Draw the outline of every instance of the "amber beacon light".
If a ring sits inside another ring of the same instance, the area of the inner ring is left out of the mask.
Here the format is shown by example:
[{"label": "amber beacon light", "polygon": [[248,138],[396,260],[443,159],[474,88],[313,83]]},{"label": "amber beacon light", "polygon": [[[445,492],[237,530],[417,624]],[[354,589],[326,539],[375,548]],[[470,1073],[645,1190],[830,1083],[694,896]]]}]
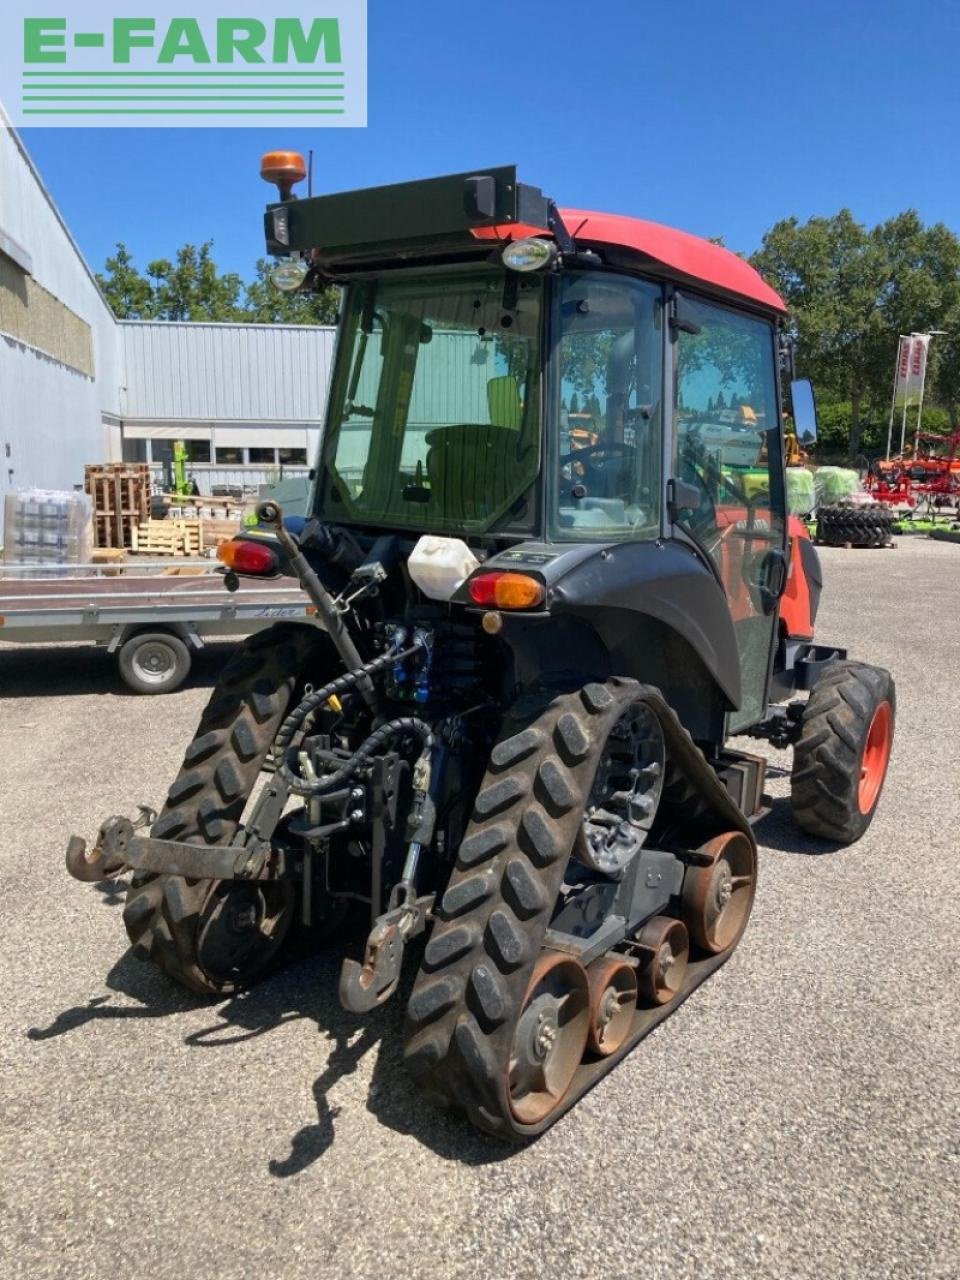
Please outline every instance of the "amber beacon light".
[{"label": "amber beacon light", "polygon": [[260,175],[264,180],[277,186],[281,201],[286,201],[292,199],[292,190],[295,185],[305,179],[307,173],[305,161],[301,154],[293,151],[279,150],[264,154],[260,163]]}]

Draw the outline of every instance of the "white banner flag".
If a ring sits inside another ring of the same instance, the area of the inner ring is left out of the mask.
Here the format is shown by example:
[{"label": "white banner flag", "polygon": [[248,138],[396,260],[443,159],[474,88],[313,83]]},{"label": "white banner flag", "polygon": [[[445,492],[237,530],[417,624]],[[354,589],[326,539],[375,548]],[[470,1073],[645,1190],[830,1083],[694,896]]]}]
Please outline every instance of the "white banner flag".
[{"label": "white banner flag", "polygon": [[900,353],[895,386],[895,404],[901,407],[920,402],[922,398],[930,336],[926,334],[915,335],[901,337]]}]

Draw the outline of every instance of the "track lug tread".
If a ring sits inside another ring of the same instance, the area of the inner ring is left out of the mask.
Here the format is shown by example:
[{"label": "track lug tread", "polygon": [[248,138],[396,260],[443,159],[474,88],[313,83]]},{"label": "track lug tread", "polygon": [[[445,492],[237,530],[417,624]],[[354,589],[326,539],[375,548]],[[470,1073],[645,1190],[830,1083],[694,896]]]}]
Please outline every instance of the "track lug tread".
[{"label": "track lug tread", "polygon": [[184,756],[184,765],[193,766],[203,763],[211,755],[223,747],[222,731],[211,730],[198,736],[189,745]]},{"label": "track lug tread", "polygon": [[496,781],[482,789],[477,795],[474,806],[475,813],[478,818],[492,817],[510,807],[523,797],[528,789],[527,781],[515,775],[511,775]]},{"label": "track lug tread", "polygon": [[507,864],[504,875],[503,887],[505,899],[520,918],[529,918],[547,909],[549,902],[537,876],[531,871],[529,861],[524,857],[513,857]]},{"label": "track lug tread", "polygon": [[529,952],[528,940],[522,924],[509,912],[497,907],[490,915],[487,926],[491,945],[487,947],[497,960],[501,970],[509,972],[527,959]]},{"label": "track lug tread", "polygon": [[435,928],[425,949],[424,958],[424,966],[431,971],[436,970],[456,961],[475,947],[478,940],[478,932],[476,926],[468,924],[461,924],[451,928]]},{"label": "track lug tread", "polygon": [[490,870],[450,883],[444,894],[441,905],[441,914],[445,920],[461,915],[465,912],[473,910],[487,900],[493,892],[496,884],[495,877]]},{"label": "track lug tread", "polygon": [[504,769],[514,766],[542,747],[544,739],[543,733],[538,729],[530,727],[495,745],[491,752],[490,759],[491,765],[497,769]]},{"label": "track lug tread", "polygon": [[591,741],[583,726],[579,717],[571,712],[566,712],[558,718],[555,733],[558,748],[568,764],[579,764],[590,751]]},{"label": "track lug tread", "polygon": [[458,866],[462,868],[472,867],[499,853],[505,848],[510,837],[509,831],[506,827],[497,825],[479,829],[462,841],[458,853]]},{"label": "track lug tread", "polygon": [[408,1004],[407,1012],[416,1024],[423,1024],[433,1021],[454,1007],[461,993],[463,983],[448,975],[420,985],[415,990]]},{"label": "track lug tread", "polygon": [[539,806],[534,805],[526,810],[521,819],[521,847],[528,846],[524,849],[539,866],[547,866],[556,861],[564,850],[554,824]]},{"label": "track lug tread", "polygon": [[[297,675],[312,663],[329,666],[331,656],[327,637],[311,628],[279,624],[247,638],[225,667],[202,715],[193,741],[187,746],[181,771],[151,832],[154,837],[211,845],[230,843],[236,835],[243,809],[287,707]],[[235,991],[237,982],[213,980],[198,967],[196,953],[197,920],[212,883],[208,880],[190,881],[170,875],[135,875],[127,895],[123,921],[137,956],[152,960],[183,986],[205,994]]]},{"label": "track lug tread", "polygon": [[581,802],[581,794],[572,782],[569,772],[555,755],[546,758],[540,766],[537,775],[538,780],[555,814],[559,816]]},{"label": "track lug tread", "polygon": [[167,803],[172,806],[178,806],[199,792],[204,788],[206,781],[205,775],[195,769],[181,774],[170,787],[167,797]]}]

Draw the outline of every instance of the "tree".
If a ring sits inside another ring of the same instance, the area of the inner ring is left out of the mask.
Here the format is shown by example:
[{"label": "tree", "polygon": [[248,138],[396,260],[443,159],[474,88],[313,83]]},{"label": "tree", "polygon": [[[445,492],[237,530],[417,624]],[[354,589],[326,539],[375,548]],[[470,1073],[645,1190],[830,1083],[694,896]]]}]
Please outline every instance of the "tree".
[{"label": "tree", "polygon": [[881,310],[882,295],[889,282],[882,244],[845,208],[831,218],[816,217],[801,225],[795,217],[777,223],[765,234],[761,248],[751,261],[782,295],[791,310],[803,367],[822,388],[851,403],[849,456],[854,457],[860,452],[861,412],[874,383],[879,348],[889,341],[889,331]]},{"label": "tree", "polygon": [[243,318],[240,297],[244,284],[237,273],[220,274],[212,257],[212,242],[208,241],[197,247],[188,243],[177,251],[175,265],[164,259],[148,264],[147,271],[154,281],[153,291],[157,318],[168,320],[191,321],[236,321]]},{"label": "tree", "polygon": [[[926,228],[915,211],[909,210],[868,231],[847,209],[829,218],[812,218],[802,226],[795,217],[779,222],[768,231],[752,262],[786,299],[795,325],[802,371],[810,375],[829,400],[849,402],[849,457],[856,457],[861,451],[865,414],[875,423],[888,410],[899,334],[949,327],[949,316],[955,313],[960,322],[960,239],[942,223]],[[927,402],[943,396],[960,405],[960,351],[934,343]]]},{"label": "tree", "polygon": [[146,318],[152,315],[152,291],[150,283],[142,276],[134,264],[132,256],[121,241],[116,246],[116,254],[105,261],[106,276],[97,273],[96,279],[114,313],[119,319]]}]

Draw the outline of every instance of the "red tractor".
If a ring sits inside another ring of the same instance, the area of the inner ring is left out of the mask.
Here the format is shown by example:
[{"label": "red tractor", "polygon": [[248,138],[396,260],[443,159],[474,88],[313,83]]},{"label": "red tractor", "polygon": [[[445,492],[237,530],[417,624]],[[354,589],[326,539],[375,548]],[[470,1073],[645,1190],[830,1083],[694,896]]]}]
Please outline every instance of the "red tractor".
[{"label": "red tractor", "polygon": [[[368,1011],[397,992],[406,945],[427,933],[406,1011],[406,1064],[426,1093],[502,1139],[525,1140],[547,1128],[731,955],[749,921],[758,870],[753,823],[766,812],[764,758],[734,744],[744,734],[793,748],[792,809],[802,829],[837,844],[858,840],[873,818],[888,765],[896,697],[890,674],[813,640],[822,574],[804,525],[787,517],[780,370],[785,304],[745,261],[716,245],[633,218],[559,208],[508,166],[363,192],[295,200],[302,160],[282,153],[263,166],[282,197],[266,209],[267,250],[282,258],[282,282],[309,289],[343,288],[338,343],[310,520],[286,521],[274,503],[260,504],[260,525],[224,546],[228,588],[242,589],[244,575],[295,573],[316,610],[316,624],[280,625],[245,642],[224,669],[158,817],[107,820],[91,852],[74,836],[67,866],[81,880],[132,872],[123,919],[135,952],[193,991],[221,995],[257,979],[301,928],[330,934],[353,903],[367,910],[369,933],[343,961],[339,996],[351,1011]],[[815,436],[810,384],[796,383],[791,400],[801,446]]]}]

